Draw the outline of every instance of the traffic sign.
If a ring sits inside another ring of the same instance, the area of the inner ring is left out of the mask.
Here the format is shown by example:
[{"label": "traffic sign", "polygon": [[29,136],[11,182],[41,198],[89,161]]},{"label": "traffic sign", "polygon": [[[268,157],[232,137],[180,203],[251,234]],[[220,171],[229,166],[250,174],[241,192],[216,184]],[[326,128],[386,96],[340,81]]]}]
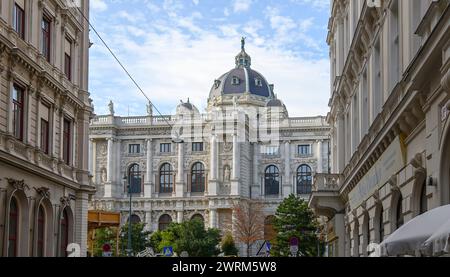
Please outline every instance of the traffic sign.
[{"label": "traffic sign", "polygon": [[171,246],[167,247],[165,247],[163,248],[163,252],[164,256],[169,257],[173,256],[173,247]]},{"label": "traffic sign", "polygon": [[102,247],[103,252],[110,252],[111,250],[111,245],[109,243],[105,243]]},{"label": "traffic sign", "polygon": [[102,247],[102,256],[105,257],[112,257],[112,253],[111,249],[112,249],[111,245],[109,243],[105,243]]}]

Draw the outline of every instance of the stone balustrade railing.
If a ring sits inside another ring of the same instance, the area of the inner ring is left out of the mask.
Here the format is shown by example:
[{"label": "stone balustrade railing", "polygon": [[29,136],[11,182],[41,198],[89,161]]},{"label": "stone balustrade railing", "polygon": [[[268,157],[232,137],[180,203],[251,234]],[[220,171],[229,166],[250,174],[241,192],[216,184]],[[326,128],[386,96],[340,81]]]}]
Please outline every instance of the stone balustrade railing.
[{"label": "stone balustrade railing", "polygon": [[330,191],[338,191],[339,189],[339,183],[341,176],[342,175],[336,174],[332,174],[318,173],[315,175],[313,187],[313,192]]}]

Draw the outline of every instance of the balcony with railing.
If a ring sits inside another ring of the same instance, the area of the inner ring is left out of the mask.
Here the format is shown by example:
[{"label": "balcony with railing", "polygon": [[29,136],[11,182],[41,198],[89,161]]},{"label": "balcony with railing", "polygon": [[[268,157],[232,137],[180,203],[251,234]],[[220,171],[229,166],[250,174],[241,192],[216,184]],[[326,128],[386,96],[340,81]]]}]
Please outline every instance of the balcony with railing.
[{"label": "balcony with railing", "polygon": [[330,218],[335,214],[343,210],[344,210],[344,204],[339,194],[339,189],[340,185],[341,175],[337,174],[327,174],[319,173],[315,175],[313,186],[312,189],[312,193],[310,198],[309,205],[315,212],[317,214],[322,216],[326,216]]}]

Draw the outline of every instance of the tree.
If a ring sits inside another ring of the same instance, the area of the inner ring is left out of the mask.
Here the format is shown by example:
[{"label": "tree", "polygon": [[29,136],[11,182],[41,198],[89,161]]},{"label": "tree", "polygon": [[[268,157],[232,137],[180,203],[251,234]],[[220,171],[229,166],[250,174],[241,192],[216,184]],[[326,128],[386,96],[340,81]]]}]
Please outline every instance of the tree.
[{"label": "tree", "polygon": [[238,250],[235,245],[234,240],[231,233],[229,232],[227,232],[223,238],[222,240],[221,249],[225,256],[237,256],[239,251]]},{"label": "tree", "polygon": [[117,228],[112,228],[106,227],[108,228],[104,228],[96,229],[95,232],[93,244],[93,253],[92,253],[94,257],[102,257],[103,253],[103,245],[108,244],[110,244],[112,249],[113,256],[117,256],[116,250],[117,236]]},{"label": "tree", "polygon": [[182,224],[174,223],[170,224],[166,230],[156,232],[150,237],[151,244],[156,251],[161,253],[164,247],[172,246],[175,253],[180,254],[184,251],[188,253],[190,257],[212,257],[218,255],[220,251],[218,247],[220,240],[220,231],[216,229],[210,229],[206,230],[202,221],[198,220],[192,220],[181,223]]},{"label": "tree", "polygon": [[[136,255],[138,253],[144,251],[148,247],[150,247],[150,238],[151,232],[145,230],[145,223],[132,223],[131,237],[132,255]],[[120,237],[121,237],[119,246],[122,251],[121,255],[125,256],[127,255],[126,250],[128,247],[128,224],[126,224],[122,227]]]},{"label": "tree", "polygon": [[299,238],[299,252],[303,256],[318,256],[318,247],[321,252],[324,246],[317,236],[319,226],[317,219],[305,200],[299,198],[293,195],[291,195],[283,201],[278,208],[276,214],[274,221],[274,228],[277,233],[271,252],[273,256],[289,256],[290,252],[290,247],[289,242],[290,238],[295,237]]},{"label": "tree", "polygon": [[264,239],[264,217],[262,204],[258,202],[252,201],[241,201],[234,204],[233,210],[235,218],[234,223],[234,229],[235,227],[234,235],[237,241],[242,243],[246,245],[246,251],[247,257],[250,257],[250,250],[254,243]]}]

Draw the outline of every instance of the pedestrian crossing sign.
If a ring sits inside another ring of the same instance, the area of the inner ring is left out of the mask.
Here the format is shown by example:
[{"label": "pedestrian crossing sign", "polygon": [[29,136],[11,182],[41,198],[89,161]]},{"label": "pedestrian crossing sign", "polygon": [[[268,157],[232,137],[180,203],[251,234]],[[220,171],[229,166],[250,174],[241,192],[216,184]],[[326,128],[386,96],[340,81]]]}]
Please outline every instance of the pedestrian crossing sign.
[{"label": "pedestrian crossing sign", "polygon": [[163,252],[164,256],[169,257],[173,256],[173,247],[169,246],[170,247],[165,247],[163,248]]}]

